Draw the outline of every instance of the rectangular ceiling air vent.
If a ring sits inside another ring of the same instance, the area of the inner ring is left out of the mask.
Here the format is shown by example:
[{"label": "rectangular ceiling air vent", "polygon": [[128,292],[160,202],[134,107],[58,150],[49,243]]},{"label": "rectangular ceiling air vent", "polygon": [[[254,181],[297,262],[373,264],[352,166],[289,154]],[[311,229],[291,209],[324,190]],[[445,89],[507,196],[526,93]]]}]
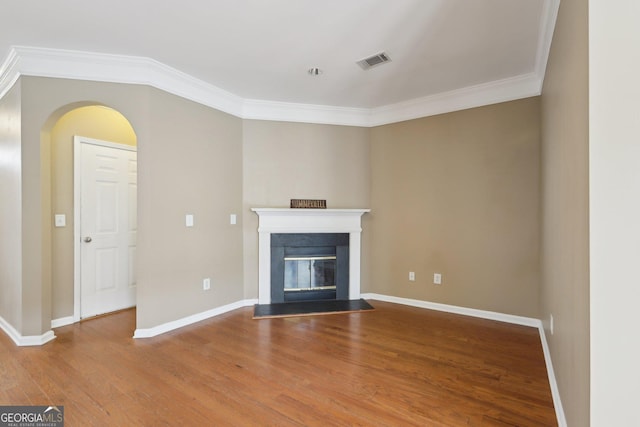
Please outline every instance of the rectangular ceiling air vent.
[{"label": "rectangular ceiling air vent", "polygon": [[362,69],[367,70],[375,66],[391,61],[390,57],[384,52],[377,54],[367,58],[366,58],[356,62]]}]

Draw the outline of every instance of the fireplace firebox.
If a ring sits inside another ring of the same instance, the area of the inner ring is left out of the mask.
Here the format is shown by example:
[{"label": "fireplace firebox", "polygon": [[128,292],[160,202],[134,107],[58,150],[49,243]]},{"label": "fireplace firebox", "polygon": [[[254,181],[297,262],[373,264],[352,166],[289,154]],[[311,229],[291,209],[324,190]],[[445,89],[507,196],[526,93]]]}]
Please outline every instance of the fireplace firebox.
[{"label": "fireplace firebox", "polygon": [[271,303],[283,302],[335,299],[349,299],[349,233],[284,233],[271,235]]}]

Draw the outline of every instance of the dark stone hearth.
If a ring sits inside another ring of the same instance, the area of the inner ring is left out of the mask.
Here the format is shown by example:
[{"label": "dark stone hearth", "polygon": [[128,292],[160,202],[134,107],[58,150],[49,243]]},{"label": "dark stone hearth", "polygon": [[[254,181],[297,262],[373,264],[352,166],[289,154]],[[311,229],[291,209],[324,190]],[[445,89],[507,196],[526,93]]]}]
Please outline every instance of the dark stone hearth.
[{"label": "dark stone hearth", "polygon": [[322,314],[351,312],[375,309],[366,300],[360,299],[356,300],[310,301],[273,304],[255,305],[253,318],[269,318],[276,317],[299,316]]}]

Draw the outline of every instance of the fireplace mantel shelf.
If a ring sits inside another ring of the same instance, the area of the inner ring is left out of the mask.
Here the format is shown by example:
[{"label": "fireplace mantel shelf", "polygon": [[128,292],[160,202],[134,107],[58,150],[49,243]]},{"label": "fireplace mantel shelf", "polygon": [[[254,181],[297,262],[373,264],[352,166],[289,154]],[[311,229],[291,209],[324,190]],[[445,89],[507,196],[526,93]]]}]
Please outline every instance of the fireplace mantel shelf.
[{"label": "fireplace mantel shelf", "polygon": [[251,210],[261,215],[276,215],[278,214],[287,216],[320,214],[331,215],[350,215],[359,214],[361,215],[370,211],[370,209],[305,209],[283,208],[251,208]]},{"label": "fireplace mantel shelf", "polygon": [[350,262],[349,299],[358,299],[360,295],[360,252],[361,218],[363,214],[370,212],[370,209],[303,209],[281,208],[251,208],[259,217],[259,284],[259,304],[267,304],[271,302],[270,292],[271,234],[278,233],[350,233],[349,255]]},{"label": "fireplace mantel shelf", "polygon": [[357,232],[361,231],[361,216],[371,210],[369,209],[301,209],[279,208],[251,208],[259,217],[259,232],[284,233],[311,233],[316,232],[320,233],[339,232]]}]

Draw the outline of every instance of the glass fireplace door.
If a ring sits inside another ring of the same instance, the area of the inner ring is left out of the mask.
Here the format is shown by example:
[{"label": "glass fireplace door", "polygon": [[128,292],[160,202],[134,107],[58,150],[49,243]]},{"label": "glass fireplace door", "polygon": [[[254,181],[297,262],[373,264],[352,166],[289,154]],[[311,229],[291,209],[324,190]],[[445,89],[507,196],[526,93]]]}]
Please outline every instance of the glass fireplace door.
[{"label": "glass fireplace door", "polygon": [[288,256],[284,258],[284,288],[285,294],[290,292],[336,290],[336,255],[330,256]]}]

